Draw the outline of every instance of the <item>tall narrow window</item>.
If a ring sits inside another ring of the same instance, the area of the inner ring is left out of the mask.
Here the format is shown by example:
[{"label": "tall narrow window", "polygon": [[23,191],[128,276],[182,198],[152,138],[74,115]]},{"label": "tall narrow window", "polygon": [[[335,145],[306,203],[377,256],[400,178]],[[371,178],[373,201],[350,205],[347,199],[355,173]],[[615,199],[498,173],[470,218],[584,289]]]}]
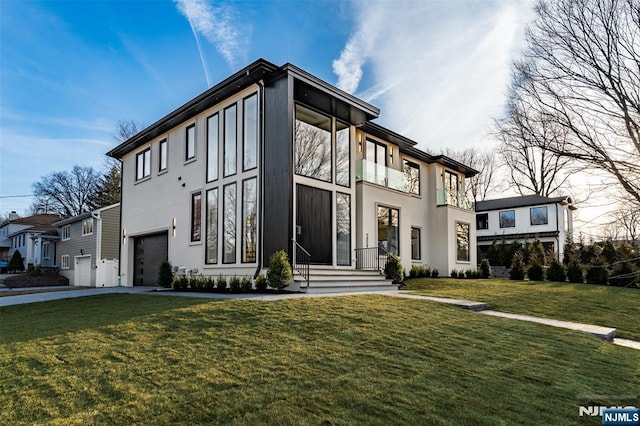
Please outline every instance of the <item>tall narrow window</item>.
[{"label": "tall narrow window", "polygon": [[62,241],[65,241],[70,239],[71,237],[71,226],[69,225],[64,225],[62,229]]},{"label": "tall narrow window", "polygon": [[378,208],[378,246],[384,249],[391,254],[399,255],[399,212],[397,209],[380,206]]},{"label": "tall narrow window", "polygon": [[68,255],[62,255],[61,258],[61,268],[64,269],[69,269],[70,267],[70,256]]},{"label": "tall narrow window", "polygon": [[202,193],[198,192],[192,194],[191,211],[191,241],[194,242],[201,241],[201,215]]},{"label": "tall narrow window", "polygon": [[255,168],[257,164],[258,138],[258,112],[257,93],[243,100],[243,170],[249,170]]},{"label": "tall narrow window", "polygon": [[141,152],[136,155],[136,180],[140,180],[146,178],[150,176],[151,170],[151,152],[150,147]]},{"label": "tall narrow window", "polygon": [[219,114],[215,114],[207,119],[207,183],[218,179],[218,166],[219,144]]},{"label": "tall narrow window", "polygon": [[420,228],[411,227],[411,250],[412,260],[421,260],[421,243]]},{"label": "tall narrow window", "polygon": [[186,136],[185,151],[185,161],[188,161],[194,159],[196,155],[196,142],[195,127],[195,123],[186,128],[186,133],[185,138]]},{"label": "tall narrow window", "polygon": [[167,170],[167,141],[168,140],[164,139],[159,143],[159,163],[158,172],[162,172]]},{"label": "tall narrow window", "polygon": [[456,236],[457,258],[458,261],[470,261],[470,226],[468,223],[456,222]]},{"label": "tall narrow window", "polygon": [[224,110],[224,177],[236,174],[237,162],[237,130],[236,126],[237,120],[237,109],[235,104],[229,107]]},{"label": "tall narrow window", "polygon": [[50,243],[48,242],[43,242],[42,248],[43,258],[44,259],[49,259],[50,257]]},{"label": "tall narrow window", "polygon": [[459,190],[459,179],[458,174],[449,171],[445,171],[444,177],[446,178],[444,183],[447,194],[447,200],[449,204],[457,205],[458,194]]},{"label": "tall narrow window", "polygon": [[336,167],[336,184],[348,187],[350,186],[350,168],[351,164],[350,157],[350,131],[349,126],[339,121],[336,121],[336,157],[335,161]]},{"label": "tall narrow window", "polygon": [[224,186],[223,205],[223,234],[224,238],[223,251],[223,263],[236,263],[236,197],[236,184],[234,183]]},{"label": "tall narrow window", "polygon": [[296,174],[328,182],[332,182],[332,152],[331,129],[331,119],[326,116],[299,105],[296,105],[294,166]]},{"label": "tall narrow window", "polygon": [[351,215],[350,194],[336,193],[336,238],[337,260],[337,265],[351,265]]},{"label": "tall narrow window", "polygon": [[242,216],[243,220],[242,227],[242,262],[256,262],[256,244],[257,238],[256,234],[257,226],[257,194],[256,177],[243,181],[243,195]]},{"label": "tall narrow window", "polygon": [[414,163],[407,160],[403,160],[403,169],[405,181],[404,188],[405,192],[408,192],[416,195],[420,195],[420,170],[419,165]]},{"label": "tall narrow window", "polygon": [[207,264],[214,264],[218,262],[218,188],[207,190],[207,200],[206,231],[207,235],[206,242],[206,258],[205,260]]}]

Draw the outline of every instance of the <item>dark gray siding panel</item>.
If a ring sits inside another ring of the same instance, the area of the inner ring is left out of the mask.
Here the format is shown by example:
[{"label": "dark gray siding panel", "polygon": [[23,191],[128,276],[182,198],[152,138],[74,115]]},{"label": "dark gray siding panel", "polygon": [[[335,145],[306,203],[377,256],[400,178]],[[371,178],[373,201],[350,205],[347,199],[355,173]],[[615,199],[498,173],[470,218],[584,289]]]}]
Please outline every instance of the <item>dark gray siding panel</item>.
[{"label": "dark gray siding panel", "polygon": [[292,213],[293,197],[292,151],[293,125],[293,77],[285,76],[268,84],[265,88],[265,103],[264,120],[265,124],[264,157],[264,222],[263,245],[263,265],[267,265],[271,254],[280,249],[285,249],[291,258],[291,243],[293,223]]},{"label": "dark gray siding panel", "polygon": [[119,255],[120,218],[120,207],[119,205],[112,208],[102,211],[100,215],[102,222],[101,256],[104,259],[117,259]]}]

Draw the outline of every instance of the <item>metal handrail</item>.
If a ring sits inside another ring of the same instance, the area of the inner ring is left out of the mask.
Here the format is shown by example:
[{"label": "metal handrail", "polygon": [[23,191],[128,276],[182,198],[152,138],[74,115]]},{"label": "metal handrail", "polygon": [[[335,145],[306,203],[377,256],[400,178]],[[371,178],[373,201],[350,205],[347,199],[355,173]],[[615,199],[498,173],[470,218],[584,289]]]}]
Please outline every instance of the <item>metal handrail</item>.
[{"label": "metal handrail", "polygon": [[382,271],[390,254],[383,246],[377,246],[379,247],[361,248],[355,248],[356,262],[356,269],[363,270],[375,270]]},{"label": "metal handrail", "polygon": [[[311,256],[309,252],[294,239],[292,237],[292,242],[294,243],[293,258],[292,266],[304,279],[306,282],[306,288],[310,287],[309,286],[310,262]],[[298,249],[300,250],[302,255],[300,261],[298,254]]]}]

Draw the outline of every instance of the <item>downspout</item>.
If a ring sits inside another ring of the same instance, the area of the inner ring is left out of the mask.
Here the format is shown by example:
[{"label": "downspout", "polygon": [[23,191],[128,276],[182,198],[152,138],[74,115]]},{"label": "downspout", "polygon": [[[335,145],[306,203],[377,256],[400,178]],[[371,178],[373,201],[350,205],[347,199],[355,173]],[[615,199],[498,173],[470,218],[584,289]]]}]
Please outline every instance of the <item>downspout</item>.
[{"label": "downspout", "polygon": [[[102,229],[102,220],[100,216],[95,213],[95,211],[91,213],[91,217],[96,220],[97,224],[96,229],[97,233],[96,240],[96,257],[95,262],[96,268],[95,266],[96,271],[95,276],[95,286],[98,287],[98,273],[97,275],[98,264],[101,260],[101,243],[102,237],[101,239]],[[102,285],[104,286],[104,282]]]},{"label": "downspout", "polygon": [[120,202],[119,221],[118,252],[118,271],[117,286],[120,287],[121,285],[121,279],[122,271],[121,267],[122,255],[122,247],[124,242],[123,235],[122,219],[123,209],[123,197],[124,175],[124,171],[123,162],[121,158],[119,158],[121,176],[120,179]]},{"label": "downspout", "polygon": [[559,235],[560,237],[559,218],[558,205],[556,202],[555,206],[556,210],[556,229],[557,233],[556,237],[557,247],[557,255],[558,261],[561,261],[560,256],[560,240]]},{"label": "downspout", "polygon": [[[259,171],[260,177],[258,185],[259,201],[259,209],[260,213],[258,221],[258,228],[257,233],[258,243],[256,246],[256,254],[257,266],[253,278],[256,279],[259,275],[262,268],[263,237],[262,239],[264,221],[264,183],[265,179],[264,160],[264,143],[265,137],[264,114],[264,85],[261,80],[254,79],[254,82],[258,85],[259,91],[259,112],[258,114],[260,134],[259,141]],[[247,70],[248,75],[253,78],[249,73]]]}]

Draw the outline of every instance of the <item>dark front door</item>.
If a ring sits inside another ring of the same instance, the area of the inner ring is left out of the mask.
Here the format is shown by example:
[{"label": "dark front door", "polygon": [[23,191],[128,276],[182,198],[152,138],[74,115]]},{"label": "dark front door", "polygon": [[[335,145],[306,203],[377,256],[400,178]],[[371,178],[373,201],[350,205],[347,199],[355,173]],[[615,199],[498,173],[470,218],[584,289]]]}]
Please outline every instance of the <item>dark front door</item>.
[{"label": "dark front door", "polygon": [[162,233],[137,237],[134,238],[134,285],[157,285],[158,272],[161,263],[168,259],[168,237],[166,232]]},{"label": "dark front door", "polygon": [[318,264],[332,264],[332,213],[331,192],[303,185],[297,185],[297,194],[296,241],[310,253],[311,257],[311,263]]}]

